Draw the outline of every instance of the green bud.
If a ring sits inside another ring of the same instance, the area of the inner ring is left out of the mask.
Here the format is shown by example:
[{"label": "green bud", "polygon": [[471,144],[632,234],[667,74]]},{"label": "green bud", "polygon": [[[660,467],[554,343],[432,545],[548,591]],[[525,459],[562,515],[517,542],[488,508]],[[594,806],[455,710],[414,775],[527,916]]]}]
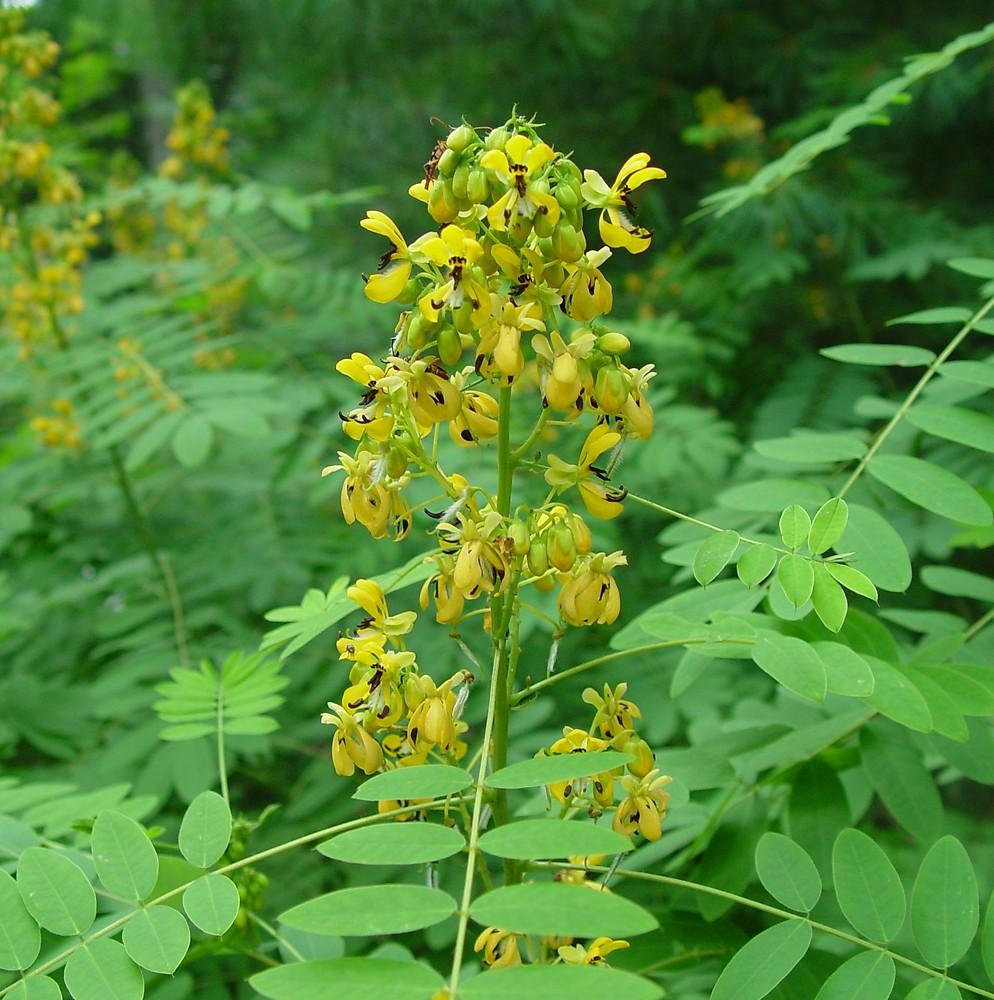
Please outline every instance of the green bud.
[{"label": "green bud", "polygon": [[600,335],[597,342],[597,347],[605,353],[614,356],[620,356],[628,352],[631,347],[631,343],[628,337],[621,333],[616,331],[613,331]]},{"label": "green bud", "polygon": [[555,257],[568,263],[574,263],[582,257],[586,247],[585,238],[583,234],[567,222],[560,221],[552,233],[552,246]]},{"label": "green bud", "polygon": [[549,237],[553,234],[555,227],[548,212],[541,208],[536,213],[533,223],[535,233],[540,237],[545,238]]},{"label": "green bud", "polygon": [[413,350],[420,350],[427,344],[430,339],[436,324],[428,321],[420,312],[416,311],[410,314],[405,333],[407,343]]},{"label": "green bud", "polygon": [[561,183],[556,187],[555,196],[562,209],[568,211],[576,209],[579,203],[579,199],[576,191],[569,183]]},{"label": "green bud", "polygon": [[560,161],[560,166],[575,182],[575,186],[578,190],[582,179],[582,174],[578,166],[572,160],[564,159]]},{"label": "green bud", "polygon": [[532,231],[532,220],[520,214],[516,214],[511,220],[508,226],[507,231],[511,241],[518,245],[523,245]]},{"label": "green bud", "polygon": [[558,524],[551,530],[548,545],[548,552],[551,563],[562,572],[568,572],[575,563],[577,555],[575,542],[573,534],[569,527],[564,524]]},{"label": "green bud", "polygon": [[458,153],[448,148],[439,159],[437,166],[438,173],[444,177],[448,177],[452,175],[459,161]]},{"label": "green bud", "polygon": [[457,365],[462,354],[462,342],[456,329],[451,326],[447,326],[438,332],[437,341],[437,348],[439,356],[443,363],[451,368]]},{"label": "green bud", "polygon": [[485,141],[485,146],[487,150],[503,150],[507,141],[510,137],[510,132],[504,127],[499,127],[490,131]]},{"label": "green bud", "polygon": [[408,280],[396,301],[403,305],[408,305],[416,301],[421,291],[421,283],[414,278]]},{"label": "green bud", "polygon": [[428,203],[428,210],[433,219],[440,224],[445,224],[453,221],[458,214],[458,208],[450,180],[436,180],[432,187]]},{"label": "green bud", "polygon": [[533,576],[539,576],[548,571],[549,567],[548,552],[545,544],[542,540],[535,539],[530,544],[527,556],[528,569]]},{"label": "green bud", "polygon": [[472,203],[477,204],[487,200],[489,189],[486,171],[481,168],[475,168],[470,171],[467,186],[466,198]]},{"label": "green bud", "polygon": [[468,184],[470,172],[469,166],[465,163],[461,163],[455,170],[452,177],[452,186],[455,197],[460,200],[466,200],[468,197]]},{"label": "green bud", "polygon": [[595,382],[594,393],[597,405],[602,412],[610,414],[618,414],[629,396],[629,384],[624,374],[619,368],[612,366],[605,366],[598,372]]},{"label": "green bud", "polygon": [[408,459],[405,453],[399,447],[391,447],[387,450],[386,457],[386,469],[389,476],[394,479],[399,479],[406,472],[408,465]]},{"label": "green bud", "polygon": [[472,318],[473,306],[472,302],[467,297],[458,308],[453,311],[453,322],[456,328],[459,332],[468,334],[472,333],[474,327]]},{"label": "green bud", "polygon": [[476,132],[468,125],[464,124],[451,131],[446,141],[447,148],[456,153],[460,153],[466,149],[476,137]]},{"label": "green bud", "polygon": [[512,541],[512,546],[514,554],[518,556],[524,555],[529,551],[530,543],[530,535],[526,523],[516,520],[511,523],[508,533]]}]

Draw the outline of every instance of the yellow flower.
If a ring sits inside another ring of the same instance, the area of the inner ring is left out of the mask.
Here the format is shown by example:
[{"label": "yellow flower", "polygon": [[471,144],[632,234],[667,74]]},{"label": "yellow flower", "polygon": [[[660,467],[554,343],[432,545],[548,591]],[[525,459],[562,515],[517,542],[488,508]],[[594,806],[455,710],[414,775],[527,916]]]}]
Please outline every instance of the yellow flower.
[{"label": "yellow flower", "polygon": [[340,414],[346,434],[354,440],[360,440],[365,434],[382,443],[389,438],[395,423],[393,414],[389,411],[386,397],[377,384],[385,375],[384,369],[365,354],[354,351],[348,359],[342,359],[336,363],[336,370],[363,386],[365,390],[359,406]]},{"label": "yellow flower", "polygon": [[611,255],[611,249],[604,247],[599,250],[585,254],[578,262],[565,264],[568,275],[560,290],[564,301],[564,311],[572,318],[585,323],[611,311],[613,304],[613,292],[611,286],[600,269],[603,264]]},{"label": "yellow flower", "polygon": [[487,440],[496,436],[498,429],[499,402],[488,394],[475,390],[463,390],[461,394],[462,406],[459,413],[449,424],[450,436],[455,443],[462,446],[470,446],[481,440]]},{"label": "yellow flower", "polygon": [[480,327],[490,314],[490,298],[486,283],[482,280],[482,272],[476,275],[474,267],[484,252],[472,233],[455,225],[446,225],[438,236],[428,239],[422,248],[425,255],[432,263],[448,269],[449,277],[445,283],[431,289],[419,299],[419,307],[423,316],[430,321],[438,321],[441,310],[446,306],[456,311],[466,302],[470,303],[473,326]]},{"label": "yellow flower", "polygon": [[327,706],[333,711],[321,714],[321,723],[336,726],[332,742],[332,761],[337,774],[348,777],[353,775],[357,766],[368,776],[383,767],[383,755],[381,747],[375,739],[347,709],[330,701]]},{"label": "yellow flower", "polygon": [[488,150],[480,160],[480,165],[494,172],[501,182],[509,186],[509,190],[488,209],[487,216],[490,225],[499,232],[505,232],[516,215],[533,221],[538,213],[542,215],[550,229],[557,223],[560,215],[560,203],[546,190],[542,190],[537,183],[537,175],[555,156],[553,149],[543,142],[535,142],[526,136],[519,134],[508,139],[503,150]]},{"label": "yellow flower", "polygon": [[565,964],[586,965],[606,965],[606,956],[615,951],[630,948],[630,943],[625,940],[616,940],[606,937],[595,938],[586,948],[582,945],[562,946],[558,949],[558,955]]},{"label": "yellow flower", "polygon": [[626,737],[634,732],[634,720],[642,717],[640,709],[632,702],[624,698],[628,685],[623,682],[613,689],[605,683],[602,695],[590,686],[582,692],[582,700],[596,709],[592,726],[597,728],[604,739],[615,741],[620,737]]},{"label": "yellow flower", "polygon": [[521,964],[516,934],[493,927],[486,927],[475,940],[474,952],[483,952],[482,959],[484,964],[489,968],[503,968]]},{"label": "yellow flower", "polygon": [[572,335],[568,345],[557,331],[552,331],[549,337],[537,335],[532,338],[532,346],[537,356],[542,373],[541,384],[545,403],[555,410],[577,413],[583,408],[582,394],[585,381],[589,381],[589,373],[586,362],[593,350],[596,339],[590,330],[579,330]]},{"label": "yellow flower", "polygon": [[436,621],[442,624],[451,624],[460,620],[464,609],[465,600],[462,594],[453,584],[454,560],[449,555],[439,554],[435,558],[441,568],[426,580],[421,589],[419,598],[422,609],[427,609],[433,597],[436,609]]},{"label": "yellow flower", "polygon": [[398,227],[387,215],[379,211],[367,211],[366,218],[359,223],[364,229],[385,237],[391,242],[393,249],[384,254],[379,264],[378,273],[368,276],[365,283],[364,292],[367,298],[379,303],[389,303],[400,296],[411,274],[413,265],[411,250],[406,243]]},{"label": "yellow flower", "polygon": [[670,776],[660,776],[658,770],[652,770],[642,778],[629,775],[622,778],[621,783],[626,792],[626,797],[618,806],[612,825],[615,831],[627,836],[632,835],[637,829],[646,839],[655,841],[660,838],[670,796],[664,789],[672,780]]},{"label": "yellow flower", "polygon": [[368,619],[364,624],[381,633],[389,639],[395,640],[411,631],[417,617],[416,613],[411,611],[390,615],[384,591],[376,581],[367,579],[359,579],[346,590],[347,597],[367,612]]},{"label": "yellow flower", "polygon": [[343,516],[348,524],[359,522],[365,526],[373,538],[381,538],[391,534],[395,540],[401,540],[409,531],[412,521],[410,507],[398,490],[387,490],[383,484],[385,476],[385,460],[366,450],[360,450],[354,458],[343,452],[339,452],[340,464],[327,467],[321,471],[324,476],[336,471],[346,471],[346,476],[341,489],[340,500]]},{"label": "yellow flower", "polygon": [[359,629],[353,634],[346,634],[339,637],[336,644],[340,660],[345,660],[366,665],[371,665],[378,661],[385,649],[386,637],[380,632],[370,629]]},{"label": "yellow flower", "polygon": [[345,691],[342,697],[343,706],[351,713],[361,712],[371,728],[383,728],[393,725],[401,716],[405,707],[402,689],[404,676],[416,671],[415,653],[407,651],[384,651],[379,659],[368,668],[360,664],[353,668],[352,677],[353,682]]},{"label": "yellow flower", "polygon": [[575,626],[588,626],[594,624],[612,624],[620,612],[620,591],[610,572],[617,565],[627,565],[627,559],[623,553],[615,552],[611,554],[599,553],[586,559],[575,568],[572,576],[560,592],[558,606],[564,621]]},{"label": "yellow flower", "polygon": [[[550,795],[562,805],[568,804],[572,799],[585,797],[589,788],[595,801],[605,807],[613,804],[613,777],[609,771],[590,777],[584,777],[553,783],[548,786]],[[566,726],[563,731],[564,735],[549,748],[549,754],[554,755],[588,752],[608,749],[608,743],[581,730]]]},{"label": "yellow flower", "polygon": [[599,229],[602,240],[608,247],[622,247],[632,253],[640,253],[649,247],[652,234],[644,227],[637,225],[631,217],[636,211],[630,199],[631,192],[650,180],[665,178],[667,173],[659,167],[649,167],[650,156],[645,152],[632,155],[620,169],[613,185],[609,187],[600,174],[592,170],[585,170],[581,193],[589,205],[602,208],[599,219]]},{"label": "yellow flower", "polygon": [[389,371],[377,385],[391,396],[391,406],[401,405],[399,398],[401,385],[406,390],[407,404],[413,417],[420,428],[427,429],[437,423],[454,419],[461,407],[461,397],[458,389],[451,381],[448,374],[435,357],[427,356],[410,362],[400,358],[391,357]]},{"label": "yellow flower", "polygon": [[481,329],[477,353],[479,370],[486,376],[501,375],[508,385],[524,370],[525,360],[521,347],[522,336],[530,332],[545,330],[545,323],[540,319],[542,307],[535,301],[517,305],[510,298],[502,302],[495,294],[492,319]]},{"label": "yellow flower", "polygon": [[473,600],[483,592],[490,592],[502,586],[507,570],[506,562],[497,544],[497,539],[503,538],[502,530],[503,518],[496,512],[490,511],[477,519],[460,512],[457,516],[458,523],[442,523],[436,528],[444,551],[455,556],[452,577],[453,586],[467,599]]},{"label": "yellow flower", "polygon": [[649,383],[657,374],[653,365],[649,364],[637,370],[627,369],[628,373],[632,380],[628,397],[621,409],[625,429],[633,431],[635,435],[644,440],[651,437],[654,421],[653,410],[646,397],[646,393]]},{"label": "yellow flower", "polygon": [[419,697],[418,702],[411,713],[407,729],[408,739],[418,749],[437,746],[444,752],[449,751],[457,739],[455,709],[458,700],[452,689],[458,685],[468,683],[472,678],[466,671],[460,671],[438,686],[429,675],[417,676],[416,685],[408,685],[407,697],[408,703]]},{"label": "yellow flower", "polygon": [[546,481],[560,493],[573,486],[579,489],[582,501],[590,514],[601,519],[613,519],[623,511],[623,502],[627,491],[610,485],[607,473],[593,464],[602,454],[616,446],[621,441],[621,435],[606,424],[598,424],[591,430],[582,446],[578,464],[566,463],[553,454],[548,455],[548,468],[545,474]]}]

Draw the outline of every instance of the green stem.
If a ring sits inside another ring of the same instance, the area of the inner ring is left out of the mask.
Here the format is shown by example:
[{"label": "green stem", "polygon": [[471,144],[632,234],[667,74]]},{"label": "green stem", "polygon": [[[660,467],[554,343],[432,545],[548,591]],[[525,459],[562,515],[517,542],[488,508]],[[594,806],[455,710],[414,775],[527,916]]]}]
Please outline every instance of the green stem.
[{"label": "green stem", "polygon": [[721,639],[713,637],[688,637],[679,639],[662,641],[602,655],[551,675],[519,691],[512,699],[512,706],[516,706],[542,689],[583,672],[606,663],[640,654],[657,650],[702,644],[721,642],[739,644],[751,644],[753,640],[745,639]]},{"label": "green stem", "polygon": [[[675,877],[628,870],[618,868],[613,871],[614,875],[641,881],[657,883],[719,897],[749,908],[761,911],[779,918],[802,921],[809,924],[812,929],[835,937],[862,948],[879,952],[890,956],[894,961],[934,978],[944,979],[958,987],[974,994],[994,1000],[994,993],[949,976],[946,972],[930,968],[892,951],[886,947],[863,939],[812,919],[808,916],[791,912],[714,887]],[[531,862],[533,868],[576,870],[606,874],[612,873],[610,868],[593,865],[578,865],[556,862]]]},{"label": "green stem", "polygon": [[230,810],[230,803],[227,772],[226,767],[224,737],[224,699],[223,674],[219,670],[218,689],[216,693],[217,701],[216,723],[217,731],[217,755],[219,775],[222,796]]},{"label": "green stem", "polygon": [[498,691],[502,684],[502,676],[498,668],[499,651],[495,649],[494,662],[492,666],[488,705],[477,777],[472,816],[468,835],[466,868],[460,905],[449,990],[451,996],[456,998],[460,975],[472,897],[476,860],[479,853],[479,841],[485,782],[489,761],[488,747],[494,737],[496,710]]},{"label": "green stem", "polygon": [[958,347],[984,316],[994,308],[994,297],[988,301],[968,319],[944,349],[929,365],[886,426],[882,429],[838,493],[838,497],[842,498],[860,477],[881,446],[904,417],[914,402],[934,376],[940,367]]},{"label": "green stem", "polygon": [[109,451],[116,478],[137,535],[144,548],[149,559],[159,575],[172,610],[175,640],[182,666],[187,666],[189,662],[183,608],[172,572],[167,561],[157,546],[155,539],[138,503],[128,473],[117,446],[111,446]]},{"label": "green stem", "polygon": [[[414,804],[350,821],[309,833],[246,857],[215,870],[212,874],[226,874],[257,863],[284,852],[345,831],[370,825],[420,810],[444,807],[453,797],[432,800],[428,803]],[[0,998],[14,989],[22,980],[48,973],[59,968],[75,953],[93,941],[110,936],[146,909],[179,896],[195,882],[194,878],[136,907],[122,916],[87,936],[81,936],[79,940],[46,962],[24,973],[22,978],[0,989]]]}]

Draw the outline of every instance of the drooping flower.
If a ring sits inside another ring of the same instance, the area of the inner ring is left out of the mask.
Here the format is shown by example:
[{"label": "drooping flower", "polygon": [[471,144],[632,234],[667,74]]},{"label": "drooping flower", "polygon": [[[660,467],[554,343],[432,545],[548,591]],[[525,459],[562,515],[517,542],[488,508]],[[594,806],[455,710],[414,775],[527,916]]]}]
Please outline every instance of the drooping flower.
[{"label": "drooping flower", "polygon": [[481,330],[477,354],[479,371],[486,376],[501,376],[508,385],[525,369],[525,359],[521,347],[522,337],[529,333],[545,330],[545,325],[541,318],[541,307],[534,300],[517,306],[510,298],[501,302],[498,296],[494,296],[496,303],[491,318]]},{"label": "drooping flower", "polygon": [[614,830],[628,837],[638,830],[647,840],[659,840],[670,796],[664,789],[673,780],[667,775],[659,775],[659,770],[652,770],[641,779],[631,774],[620,779],[627,795],[618,806],[612,824]]},{"label": "drooping flower", "polygon": [[665,178],[667,173],[661,168],[649,166],[650,158],[646,152],[633,154],[622,166],[613,184],[610,188],[598,172],[589,169],[584,171],[584,182],[581,186],[581,194],[588,204],[602,209],[599,218],[599,229],[602,240],[608,247],[622,247],[634,254],[642,252],[649,247],[652,235],[648,229],[635,223],[632,217],[635,210],[630,198],[631,192],[650,180]]},{"label": "drooping flower", "polygon": [[399,489],[388,490],[384,484],[386,468],[384,458],[368,450],[362,449],[353,457],[344,452],[339,452],[340,464],[326,467],[322,472],[323,476],[338,471],[346,472],[340,495],[341,508],[347,524],[352,524],[357,521],[367,528],[373,538],[381,538],[391,534],[396,541],[402,539],[409,531],[412,521],[410,508]]},{"label": "drooping flower", "polygon": [[369,616],[366,624],[376,631],[394,641],[411,631],[417,617],[416,612],[406,611],[390,616],[385,594],[381,587],[375,580],[359,579],[345,591],[348,598],[360,606]]},{"label": "drooping flower", "polygon": [[328,706],[332,712],[322,713],[321,723],[336,726],[332,741],[332,759],[335,770],[340,776],[351,777],[357,767],[369,776],[383,766],[383,755],[381,747],[374,737],[365,729],[360,720],[344,707],[329,701]]},{"label": "drooping flower", "polygon": [[564,621],[575,626],[589,626],[593,624],[612,624],[617,618],[621,607],[620,591],[611,573],[614,567],[627,564],[627,558],[621,551],[609,554],[599,553],[585,559],[574,568],[572,575],[560,592],[558,606]]},{"label": "drooping flower", "polygon": [[592,464],[603,454],[616,446],[621,441],[621,435],[606,424],[598,424],[589,433],[581,449],[578,464],[567,463],[551,453],[548,457],[548,468],[545,474],[546,481],[560,493],[573,486],[578,488],[585,507],[593,516],[602,519],[613,519],[623,511],[624,490],[610,485],[608,472]]},{"label": "drooping flower", "polygon": [[393,249],[384,254],[380,262],[378,272],[366,278],[364,289],[366,297],[377,303],[388,303],[399,297],[411,275],[413,266],[412,256],[424,237],[411,247],[407,245],[398,227],[387,215],[380,211],[370,210],[360,224],[364,229],[385,237],[391,242]]},{"label": "drooping flower", "polygon": [[521,960],[517,940],[517,935],[494,927],[486,927],[477,938],[474,945],[474,951],[483,952],[482,959],[484,964],[489,968],[504,968],[521,964]]},{"label": "drooping flower", "polygon": [[569,263],[565,265],[568,275],[560,289],[563,299],[563,311],[572,318],[582,322],[587,322],[611,311],[613,304],[613,289],[600,269],[603,264],[611,255],[611,251],[607,246],[598,250],[587,253],[575,263]]}]

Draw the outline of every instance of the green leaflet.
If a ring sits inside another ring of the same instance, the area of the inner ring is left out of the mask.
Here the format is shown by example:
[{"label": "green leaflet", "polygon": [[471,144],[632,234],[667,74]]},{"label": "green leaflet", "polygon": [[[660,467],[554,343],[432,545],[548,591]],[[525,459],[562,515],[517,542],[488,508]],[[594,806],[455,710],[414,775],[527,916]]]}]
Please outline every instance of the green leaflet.
[{"label": "green leaflet", "polygon": [[811,943],[812,931],[808,923],[801,920],[792,920],[773,925],[751,939],[731,959],[722,972],[711,994],[711,1000],[761,1000],[783,980],[805,955]]},{"label": "green leaflet", "polygon": [[465,845],[465,838],[458,830],[435,823],[413,823],[380,824],[347,831],[319,844],[316,849],[326,857],[348,863],[370,865],[406,865],[423,864],[443,859],[459,852]]},{"label": "green leaflet", "polygon": [[594,825],[589,822],[549,818],[533,820],[519,820],[487,831],[480,837],[479,846],[482,851],[498,857],[524,860],[566,858],[573,856],[610,855],[631,851],[632,845],[628,838],[617,833],[607,825]]},{"label": "green leaflet", "polygon": [[896,966],[890,956],[879,952],[863,952],[855,955],[839,966],[824,983],[814,1000],[822,1000],[889,1000],[896,976]]},{"label": "green leaflet", "polygon": [[265,970],[252,976],[249,981],[252,987],[263,996],[275,1000],[310,1000],[331,992],[351,1000],[382,1000],[387,997],[403,1000],[424,1000],[442,987],[443,981],[439,974],[422,963],[363,957],[300,962]]},{"label": "green leaflet", "polygon": [[234,921],[239,909],[239,896],[237,887],[227,876],[220,874],[210,874],[197,879],[184,893],[182,899],[183,908],[192,923],[207,934],[215,936],[223,935]]},{"label": "green leaflet", "polygon": [[887,856],[872,838],[853,828],[841,832],[835,842],[832,855],[834,887],[843,913],[858,933],[878,943],[885,943],[897,936],[904,924],[906,909],[905,893],[899,876]]},{"label": "green leaflet", "polygon": [[340,890],[316,897],[291,908],[280,915],[280,920],[286,925],[315,933],[354,936],[397,934],[432,926],[453,914],[456,909],[455,900],[445,892],[416,885],[373,885]]},{"label": "green leaflet", "polygon": [[184,857],[198,868],[208,868],[218,860],[227,848],[231,836],[232,822],[229,808],[223,797],[209,790],[203,792],[193,800],[184,815],[179,831],[179,847]]},{"label": "green leaflet", "polygon": [[362,783],[353,794],[354,798],[366,801],[403,800],[442,797],[460,792],[473,784],[473,777],[465,770],[448,765],[427,764],[391,770],[373,776]]},{"label": "green leaflet", "polygon": [[158,860],[155,849],[142,827],[131,818],[113,810],[105,810],[98,815],[91,834],[91,850],[99,879],[110,892],[135,901],[143,899],[150,894],[158,879]]},{"label": "green leaflet", "polygon": [[80,935],[93,924],[96,912],[96,898],[92,887],[80,868],[63,855],[51,849],[40,847],[28,847],[20,856],[17,871],[17,887],[26,908],[42,928],[63,936]]},{"label": "green leaflet", "polygon": [[917,874],[911,896],[911,925],[916,944],[925,961],[938,969],[947,969],[962,958],[970,946],[978,928],[980,915],[976,876],[970,859],[963,845],[954,837],[947,835],[936,841],[924,858]]},{"label": "green leaflet", "polygon": [[821,896],[822,882],[814,862],[804,849],[790,838],[774,832],[767,832],[760,839],[756,847],[755,858],[756,870],[762,884],[772,896],[785,906],[796,911],[806,913],[813,909]]}]

